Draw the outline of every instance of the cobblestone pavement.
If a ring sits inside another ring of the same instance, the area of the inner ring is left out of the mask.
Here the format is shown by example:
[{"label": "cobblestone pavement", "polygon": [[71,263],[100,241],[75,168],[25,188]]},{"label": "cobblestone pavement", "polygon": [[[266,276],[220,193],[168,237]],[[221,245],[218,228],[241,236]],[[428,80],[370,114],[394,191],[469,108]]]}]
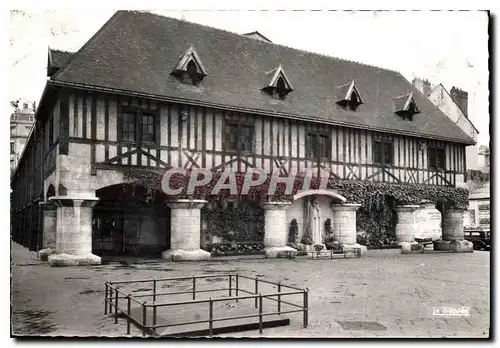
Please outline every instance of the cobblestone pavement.
[{"label": "cobblestone pavement", "polygon": [[[83,267],[53,268],[37,260],[35,254],[12,242],[12,333],[20,335],[110,336],[125,335],[125,321],[121,318],[117,324],[103,314],[104,284],[107,280],[190,276],[196,274],[215,274],[219,272],[236,272],[251,276],[262,275],[268,279],[310,289],[309,304],[309,328],[302,328],[301,314],[290,315],[292,325],[264,330],[263,336],[271,337],[488,337],[490,324],[490,252],[477,251],[470,254],[454,254],[448,253],[401,255],[398,250],[372,251],[360,259],[316,260],[257,259],[184,263],[170,263],[159,260],[126,265],[117,264]],[[428,313],[431,307],[471,307],[470,317],[434,317]],[[222,336],[260,337],[258,332],[251,331],[237,334],[227,334]],[[138,335],[139,331],[134,329],[131,334]],[[357,322],[350,325],[341,322]]]}]

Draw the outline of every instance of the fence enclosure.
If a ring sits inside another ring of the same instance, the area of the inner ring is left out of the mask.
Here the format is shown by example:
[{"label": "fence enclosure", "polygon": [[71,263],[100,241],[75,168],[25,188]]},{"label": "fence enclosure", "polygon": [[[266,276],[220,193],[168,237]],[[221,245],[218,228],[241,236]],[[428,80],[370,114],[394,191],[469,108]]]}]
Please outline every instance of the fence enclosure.
[{"label": "fence enclosure", "polygon": [[[168,327],[207,323],[208,327],[208,336],[212,336],[215,322],[226,321],[249,318],[259,318],[259,333],[263,332],[264,316],[278,315],[303,312],[303,328],[308,327],[308,289],[303,289],[254,277],[237,274],[218,274],[176,278],[146,279],[109,282],[105,282],[105,291],[104,314],[114,314],[114,322],[118,324],[118,316],[124,316],[127,321],[127,335],[130,335],[130,326],[133,322],[142,332],[142,336],[150,335],[159,336],[158,331]],[[165,324],[158,321],[158,311],[164,308],[173,307],[175,312],[175,307],[187,305],[206,306],[207,315],[206,319],[183,321]],[[239,302],[245,300],[250,300],[257,311],[253,314],[234,316],[214,317],[214,304],[221,302]],[[158,290],[161,284],[178,281],[189,283],[189,290],[163,292]],[[132,294],[123,290],[124,285],[152,284],[152,291],[145,294]],[[206,280],[211,278],[223,279],[226,286],[216,288],[204,289],[197,285],[202,278]],[[227,292],[228,297],[217,297],[205,299],[197,299],[197,293]],[[191,299],[186,301],[167,302],[168,295],[189,294]],[[262,288],[265,283],[274,287],[278,291],[269,293],[263,293]],[[273,310],[264,307],[263,299],[274,301],[276,305]],[[293,297],[300,297],[300,303],[294,303]],[[283,305],[295,308],[291,310],[283,310]]]}]

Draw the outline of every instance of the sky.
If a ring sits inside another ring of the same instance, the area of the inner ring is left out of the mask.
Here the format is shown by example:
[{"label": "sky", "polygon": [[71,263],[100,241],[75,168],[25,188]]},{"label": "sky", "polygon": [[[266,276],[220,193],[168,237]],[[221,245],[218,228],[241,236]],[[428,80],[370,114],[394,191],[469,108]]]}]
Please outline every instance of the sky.
[{"label": "sky", "polygon": [[[486,12],[472,11],[397,12],[393,11],[317,11],[178,11],[156,10],[152,12],[239,33],[258,31],[275,43],[309,51],[399,71],[410,81],[415,77],[427,79],[434,85],[442,83],[448,91],[454,86],[469,92],[469,117],[479,131],[478,144],[489,145],[488,62],[488,18]],[[46,79],[47,47],[76,52],[115,12],[110,9],[88,10],[34,10],[25,10],[25,15],[10,16],[10,60],[8,97],[12,100],[20,98],[38,101],[42,93]]]}]

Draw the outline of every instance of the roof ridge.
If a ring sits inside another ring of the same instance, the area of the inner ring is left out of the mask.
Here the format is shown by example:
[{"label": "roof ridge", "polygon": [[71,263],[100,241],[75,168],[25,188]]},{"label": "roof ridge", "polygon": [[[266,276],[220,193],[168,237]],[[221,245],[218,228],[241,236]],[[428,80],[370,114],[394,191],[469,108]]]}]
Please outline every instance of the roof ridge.
[{"label": "roof ridge", "polygon": [[71,56],[64,64],[55,74],[50,77],[50,79],[54,79],[58,77],[63,74],[66,69],[79,54],[95,39],[103,32],[104,32],[105,28],[119,16],[124,11],[116,11],[101,27],[90,39],[86,41],[84,45],[83,45],[75,52],[71,55]]},{"label": "roof ridge", "polygon": [[51,48],[49,45],[49,50],[59,52],[73,54],[76,52],[73,52],[66,50]]},{"label": "roof ridge", "polygon": [[[336,57],[321,53],[309,51],[304,49],[297,48],[269,41],[257,40],[251,38],[243,34],[238,33],[224,29],[218,28],[204,24],[194,22],[184,19],[180,19],[152,12],[151,10],[121,10],[124,12],[146,14],[158,17],[166,18],[195,25],[206,28],[214,29],[249,40],[253,40],[265,44],[279,46],[288,49],[318,56],[330,59],[335,60],[353,63],[359,65],[395,73],[401,74],[399,71],[386,68],[357,61],[341,58]],[[256,29],[255,32],[259,32]]]}]

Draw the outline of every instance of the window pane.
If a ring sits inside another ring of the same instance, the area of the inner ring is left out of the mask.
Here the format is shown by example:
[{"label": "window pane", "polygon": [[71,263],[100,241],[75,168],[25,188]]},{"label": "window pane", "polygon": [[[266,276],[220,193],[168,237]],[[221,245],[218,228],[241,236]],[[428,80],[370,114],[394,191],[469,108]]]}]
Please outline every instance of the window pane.
[{"label": "window pane", "polygon": [[136,139],[136,130],[135,115],[130,113],[124,113],[122,118],[123,122],[122,127],[122,139],[126,141],[135,141]]},{"label": "window pane", "polygon": [[384,163],[387,164],[392,164],[393,160],[393,147],[392,143],[384,143]]},{"label": "window pane", "polygon": [[150,115],[142,115],[141,119],[142,125],[141,129],[142,133],[142,141],[147,142],[155,142],[154,116]]},{"label": "window pane", "polygon": [[318,139],[318,146],[319,156],[324,157],[328,157],[327,154],[327,137],[325,136],[319,136]]},{"label": "window pane", "polygon": [[236,137],[238,133],[238,129],[237,125],[231,124],[226,124],[225,126],[224,139],[224,148],[227,150],[232,150],[237,151],[238,149],[237,143],[236,141]]},{"label": "window pane", "polygon": [[374,163],[382,164],[382,143],[378,142],[375,142],[374,145]]},{"label": "window pane", "polygon": [[241,129],[240,146],[241,150],[247,152],[251,152],[252,150],[252,127],[248,126],[242,126]]},{"label": "window pane", "polygon": [[428,150],[428,154],[427,152],[428,158],[428,167],[431,168],[435,168],[436,166],[436,158],[435,153],[436,149],[435,148],[429,147]]},{"label": "window pane", "polygon": [[438,164],[437,164],[439,169],[445,169],[446,167],[446,154],[444,149],[439,149],[438,152]]},{"label": "window pane", "polygon": [[315,154],[316,156],[315,146],[316,148],[315,139],[315,134],[308,134],[307,138],[306,139],[306,145],[307,157],[316,157]]}]

